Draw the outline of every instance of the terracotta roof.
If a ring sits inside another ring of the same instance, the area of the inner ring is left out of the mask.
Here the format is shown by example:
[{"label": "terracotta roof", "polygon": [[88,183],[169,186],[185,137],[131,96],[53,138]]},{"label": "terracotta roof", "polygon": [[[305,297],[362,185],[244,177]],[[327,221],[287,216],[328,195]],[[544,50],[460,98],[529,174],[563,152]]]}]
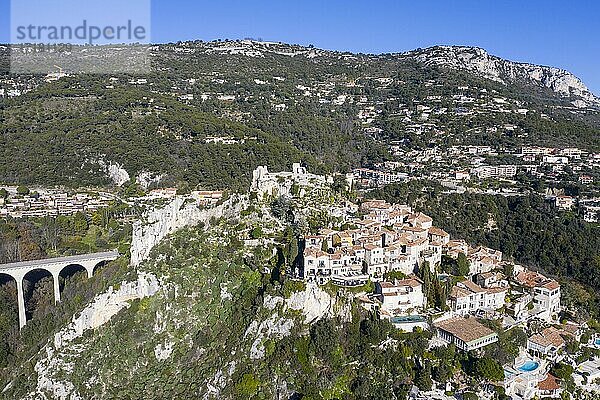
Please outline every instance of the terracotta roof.
[{"label": "terracotta roof", "polygon": [[304,251],[304,256],[307,257],[312,257],[316,258],[326,256],[328,256],[328,254],[319,249],[317,249],[313,247],[306,247]]},{"label": "terracotta roof", "polygon": [[367,226],[368,225],[379,224],[379,223],[373,220],[365,219],[366,220],[361,220],[356,222],[356,224]]},{"label": "terracotta roof", "polygon": [[404,231],[412,232],[416,233],[420,233],[425,232],[425,229],[419,227],[403,226],[401,229]]},{"label": "terracotta roof", "polygon": [[544,380],[538,383],[538,388],[543,391],[551,391],[560,389],[560,386],[557,381],[557,378],[550,374],[548,374],[547,378]]},{"label": "terracotta roof", "polygon": [[477,293],[485,292],[485,289],[484,289],[478,285],[469,280],[466,280],[458,283],[459,287],[461,285],[465,287],[467,289],[472,292]]},{"label": "terracotta roof", "polygon": [[519,272],[516,278],[517,282],[518,282],[524,286],[532,288],[535,287],[540,287],[548,283],[553,280],[548,278],[543,275],[536,272],[527,270],[528,271],[523,271]]},{"label": "terracotta roof", "polygon": [[411,215],[409,218],[409,219],[418,221],[419,222],[431,222],[433,221],[432,218],[420,212],[419,213]]},{"label": "terracotta roof", "polygon": [[557,349],[563,346],[565,342],[560,333],[556,328],[550,327],[545,329],[539,334],[532,336],[529,340],[534,343],[538,344],[544,347],[554,346]]},{"label": "terracotta roof", "polygon": [[549,290],[554,290],[560,287],[560,286],[557,281],[552,280],[541,286]]},{"label": "terracotta roof", "polygon": [[414,279],[405,279],[397,282],[397,286],[404,286],[417,287],[421,286],[421,284],[418,280]]},{"label": "terracotta roof", "polygon": [[457,286],[453,286],[450,293],[450,298],[460,298],[467,297],[472,293],[465,289]]},{"label": "terracotta roof", "polygon": [[399,245],[404,246],[408,245],[409,241],[409,239],[405,237],[401,236],[402,237],[399,237],[397,241],[394,242],[394,244],[398,244]]},{"label": "terracotta roof", "polygon": [[421,238],[423,239],[418,239],[409,243],[410,246],[418,246],[423,244],[427,242],[427,239],[425,238]]},{"label": "terracotta roof", "polygon": [[561,330],[565,333],[570,335],[573,336],[577,333],[580,328],[577,324],[572,323],[568,323],[564,325],[561,325]]},{"label": "terracotta roof", "polygon": [[545,288],[549,290],[554,290],[560,287],[560,284],[554,280],[546,277],[543,275],[533,271],[522,271],[517,275],[516,280],[522,285],[530,288],[537,287],[541,287]]},{"label": "terracotta roof", "polygon": [[433,324],[439,329],[446,331],[466,343],[468,343],[494,334],[495,332],[480,323],[474,318],[468,318],[457,317]]},{"label": "terracotta roof", "polygon": [[440,228],[433,226],[427,231],[430,233],[430,234],[438,236],[448,237],[450,236],[447,232]]},{"label": "terracotta roof", "polygon": [[485,289],[486,292],[492,294],[500,293],[505,292],[509,289],[505,287],[494,287],[496,288],[491,288]]}]

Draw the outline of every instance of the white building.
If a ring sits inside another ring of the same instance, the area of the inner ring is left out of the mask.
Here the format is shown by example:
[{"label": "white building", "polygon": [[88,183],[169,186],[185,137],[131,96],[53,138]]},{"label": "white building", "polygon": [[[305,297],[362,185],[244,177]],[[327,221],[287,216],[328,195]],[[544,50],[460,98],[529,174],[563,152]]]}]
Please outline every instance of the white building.
[{"label": "white building", "polygon": [[560,209],[564,210],[568,210],[573,208],[575,204],[575,200],[573,197],[561,195],[562,196],[556,196],[555,201],[555,206]]},{"label": "white building", "polygon": [[531,314],[550,323],[558,321],[558,315],[561,310],[560,300],[561,294],[560,286],[557,281],[553,280],[533,271],[526,271],[519,272],[516,277],[515,281],[521,285],[529,291],[533,298],[533,310],[531,310]]},{"label": "white building", "polygon": [[453,343],[458,348],[464,351],[471,351],[481,348],[498,341],[498,335],[493,331],[480,323],[474,318],[455,317],[450,319],[434,323],[437,330],[438,337],[448,343]]},{"label": "white building", "polygon": [[417,279],[411,278],[392,282],[377,282],[376,291],[379,296],[381,303],[381,311],[393,316],[408,314],[422,310],[426,304],[426,300],[422,288],[422,282]]},{"label": "white building", "polygon": [[491,288],[485,289],[467,279],[466,281],[457,283],[452,289],[449,298],[450,307],[455,314],[462,315],[473,314],[479,310],[490,311],[496,310],[504,306],[506,294],[508,289],[504,287]]},{"label": "white building", "polygon": [[510,178],[515,176],[517,172],[517,165],[499,165],[497,166],[483,166],[473,169],[472,173],[480,179],[495,178]]}]

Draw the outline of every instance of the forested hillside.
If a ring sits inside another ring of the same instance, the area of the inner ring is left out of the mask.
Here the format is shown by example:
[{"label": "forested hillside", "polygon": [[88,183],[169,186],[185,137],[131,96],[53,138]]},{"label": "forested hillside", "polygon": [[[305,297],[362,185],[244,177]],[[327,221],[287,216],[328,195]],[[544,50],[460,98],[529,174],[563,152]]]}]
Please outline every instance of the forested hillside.
[{"label": "forested hillside", "polygon": [[[300,160],[316,171],[343,171],[393,158],[388,151],[390,141],[400,141],[407,149],[470,144],[482,144],[515,148],[527,144],[578,146],[584,149],[598,150],[598,111],[592,108],[582,109],[571,107],[569,100],[545,88],[521,82],[502,84],[473,73],[431,64],[409,55],[355,55],[280,44],[264,44],[253,42],[187,42],[156,46],[153,51],[154,72],[143,76],[75,75],[48,82],[41,77],[1,75],[0,88],[18,87],[19,96],[0,98],[0,181],[7,183],[36,183],[50,185],[111,185],[108,165],[121,166],[133,180],[143,171],[161,177],[163,185],[185,184],[210,188],[245,188],[249,174],[258,164],[266,164],[275,170],[281,170]],[[410,109],[434,106],[441,110],[416,120]],[[474,107],[471,103],[475,97],[490,104],[501,98],[506,109],[500,112],[489,105]],[[514,126],[509,134],[488,132],[498,126]],[[525,108],[531,112],[515,112]]]}]

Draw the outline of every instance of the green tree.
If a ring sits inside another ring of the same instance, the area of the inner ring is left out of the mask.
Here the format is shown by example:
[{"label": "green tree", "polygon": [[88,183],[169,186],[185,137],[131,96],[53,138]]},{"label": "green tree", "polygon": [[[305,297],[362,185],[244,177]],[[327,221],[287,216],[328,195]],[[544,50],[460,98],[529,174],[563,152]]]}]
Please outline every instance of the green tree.
[{"label": "green tree", "polygon": [[253,239],[258,239],[262,237],[263,236],[263,232],[261,227],[259,226],[257,227],[256,227],[250,231],[250,237]]},{"label": "green tree", "polygon": [[468,275],[470,271],[469,262],[465,254],[461,252],[460,252],[457,259],[457,275],[464,276]]},{"label": "green tree", "polygon": [[82,234],[86,232],[88,228],[88,222],[86,217],[83,213],[79,212],[73,215],[73,227],[74,231],[80,234]]},{"label": "green tree", "polygon": [[334,192],[342,194],[346,192],[348,188],[348,184],[344,176],[342,175],[335,175],[333,181],[333,183],[331,187]]},{"label": "green tree", "polygon": [[431,369],[429,362],[423,368],[418,370],[416,375],[414,384],[422,391],[430,391],[433,385]]},{"label": "green tree", "polygon": [[497,382],[503,380],[504,376],[504,372],[502,366],[495,360],[491,358],[486,356],[486,357],[479,358],[474,361],[474,371],[476,376],[481,377],[489,381]]},{"label": "green tree", "polygon": [[260,381],[252,374],[248,373],[243,375],[242,379],[236,384],[236,390],[242,398],[250,398],[254,397],[257,393],[260,385]]},{"label": "green tree", "polygon": [[17,194],[22,195],[28,195],[30,192],[29,188],[25,186],[21,185],[17,187]]},{"label": "green tree", "polygon": [[328,245],[327,238],[323,238],[321,245],[321,249],[323,252],[327,252],[329,250]]}]

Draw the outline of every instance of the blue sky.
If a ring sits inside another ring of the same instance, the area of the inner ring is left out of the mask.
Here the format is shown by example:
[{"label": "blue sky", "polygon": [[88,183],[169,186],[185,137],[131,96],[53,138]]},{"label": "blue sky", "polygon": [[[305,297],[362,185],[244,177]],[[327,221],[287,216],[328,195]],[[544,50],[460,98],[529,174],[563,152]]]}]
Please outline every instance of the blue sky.
[{"label": "blue sky", "polygon": [[[374,53],[403,51],[440,44],[472,45],[482,47],[494,54],[509,59],[565,68],[580,77],[596,94],[600,93],[600,2],[589,0],[576,1],[538,0],[465,0],[461,1],[445,0],[430,1],[378,0],[370,1],[354,0],[212,0],[152,0],[152,42],[163,42],[196,39],[204,40],[253,37],[268,40],[302,44],[313,44],[320,48]],[[9,41],[9,0],[0,0],[0,43]]]}]

